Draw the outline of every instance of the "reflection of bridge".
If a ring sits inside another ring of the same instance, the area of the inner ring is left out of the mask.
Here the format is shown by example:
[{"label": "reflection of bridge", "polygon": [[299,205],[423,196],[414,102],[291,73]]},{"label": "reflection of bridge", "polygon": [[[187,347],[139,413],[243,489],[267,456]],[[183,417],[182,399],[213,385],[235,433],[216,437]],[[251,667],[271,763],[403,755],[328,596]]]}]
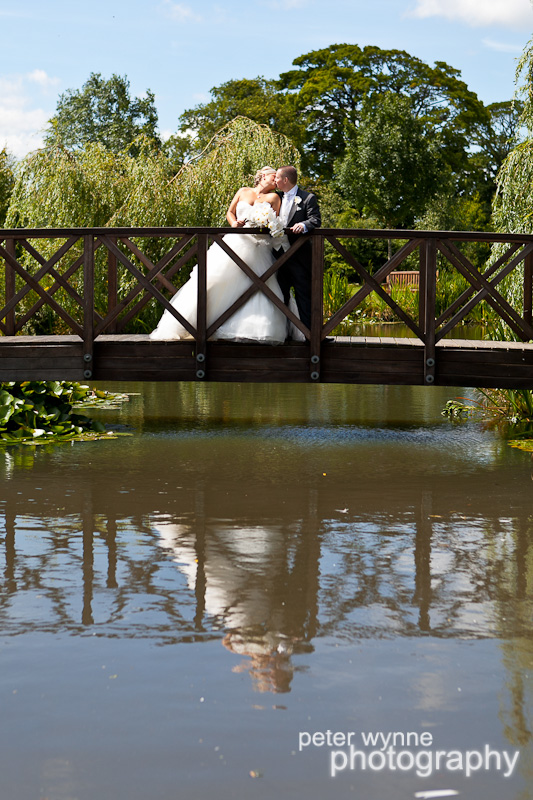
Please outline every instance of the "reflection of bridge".
[{"label": "reflection of bridge", "polygon": [[[265,282],[303,241],[303,237],[260,278],[222,241],[222,235],[238,231],[218,228],[20,229],[0,231],[0,256],[5,262],[5,302],[0,314],[0,380],[44,379],[157,380],[194,380],[272,382],[326,382],[513,387],[533,388],[533,337],[532,316],[533,236],[513,234],[322,229],[311,233],[313,249],[313,323],[310,331],[273,294]],[[308,342],[275,346],[209,341],[216,329],[257,291],[265,293],[307,337]],[[218,320],[208,321],[205,285],[207,247],[216,241],[250,278],[250,287]],[[327,345],[323,340],[356,311],[373,291],[389,307],[395,319],[408,327],[411,337],[338,337]],[[487,304],[509,327],[520,342],[478,341],[447,338],[478,304]],[[191,333],[191,341],[173,342],[150,341],[146,334],[126,333],[151,302],[170,310]],[[324,320],[324,258],[326,246],[358,276],[362,286],[350,297],[341,299]],[[198,321],[195,329],[171,307],[168,298],[175,292],[174,275],[195,261],[199,264]],[[351,245],[357,240],[397,240],[399,249],[371,275],[351,252]],[[383,286],[390,274],[401,267],[419,270],[418,312],[406,310],[406,301]],[[491,263],[480,272],[464,252],[473,243],[500,245]],[[520,297],[512,303],[500,283],[519,269]],[[444,273],[457,275],[463,283],[452,298],[443,299]],[[47,326],[63,335],[23,335],[28,330],[45,331]]]}]

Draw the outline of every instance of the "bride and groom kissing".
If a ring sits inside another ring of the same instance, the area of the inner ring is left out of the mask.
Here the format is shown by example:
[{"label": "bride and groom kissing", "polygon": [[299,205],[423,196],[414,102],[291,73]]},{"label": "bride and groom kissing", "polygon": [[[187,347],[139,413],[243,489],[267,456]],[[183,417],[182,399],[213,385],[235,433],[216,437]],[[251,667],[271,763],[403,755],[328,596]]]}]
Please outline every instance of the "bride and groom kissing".
[{"label": "bride and groom kissing", "polygon": [[[271,167],[264,167],[256,173],[253,187],[241,187],[236,193],[228,209],[226,217],[232,228],[255,227],[253,209],[267,203],[288,233],[278,237],[229,234],[223,237],[224,241],[257,275],[262,276],[299,236],[319,226],[321,221],[320,211],[315,195],[298,187],[296,169],[290,165],[275,170]],[[296,326],[288,324],[287,316],[261,291],[257,291],[211,336],[213,340],[246,341],[279,344],[290,338],[303,341],[305,337]],[[218,244],[214,243],[209,249],[207,256],[206,284],[207,290],[207,327],[220,317],[250,287],[251,281],[232,259]],[[269,289],[293,311],[307,327],[311,327],[311,241],[307,241],[265,282]],[[176,312],[195,328],[197,323],[198,271],[195,266],[189,279],[170,301]],[[166,309],[157,327],[150,335],[151,339],[162,340],[191,339],[189,332],[170,311]]]}]

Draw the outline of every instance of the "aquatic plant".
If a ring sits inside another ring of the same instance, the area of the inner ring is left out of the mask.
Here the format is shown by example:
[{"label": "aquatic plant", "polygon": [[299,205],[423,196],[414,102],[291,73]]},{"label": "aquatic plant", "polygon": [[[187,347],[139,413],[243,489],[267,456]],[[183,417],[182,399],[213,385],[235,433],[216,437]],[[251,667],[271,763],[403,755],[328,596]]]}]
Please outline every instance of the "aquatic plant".
[{"label": "aquatic plant", "polygon": [[103,424],[83,414],[77,413],[73,409],[93,406],[108,402],[112,398],[116,400],[119,396],[74,382],[56,381],[0,382],[0,444],[39,444],[52,441],[56,442],[93,440],[102,437],[109,438],[117,434],[107,431]]}]

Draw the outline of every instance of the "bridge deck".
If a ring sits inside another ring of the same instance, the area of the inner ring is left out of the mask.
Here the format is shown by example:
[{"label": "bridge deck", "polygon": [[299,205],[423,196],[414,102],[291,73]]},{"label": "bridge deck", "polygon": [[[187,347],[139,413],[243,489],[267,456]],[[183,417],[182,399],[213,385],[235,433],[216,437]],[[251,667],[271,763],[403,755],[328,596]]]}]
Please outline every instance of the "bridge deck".
[{"label": "bridge deck", "polygon": [[[83,340],[76,335],[54,336],[0,336],[0,380],[84,380],[87,367],[92,371],[91,380],[194,381],[286,382],[427,385],[424,375],[424,344],[417,338],[378,337],[336,337],[334,342],[322,344],[319,362],[311,362],[309,345],[305,343],[290,343],[276,346],[246,342],[208,342],[204,361],[199,363],[195,356],[195,343],[191,341],[152,341],[144,334],[99,335],[95,340],[91,363],[85,362]],[[435,346],[435,385],[513,388],[533,388],[533,343],[454,339],[442,339]]]}]

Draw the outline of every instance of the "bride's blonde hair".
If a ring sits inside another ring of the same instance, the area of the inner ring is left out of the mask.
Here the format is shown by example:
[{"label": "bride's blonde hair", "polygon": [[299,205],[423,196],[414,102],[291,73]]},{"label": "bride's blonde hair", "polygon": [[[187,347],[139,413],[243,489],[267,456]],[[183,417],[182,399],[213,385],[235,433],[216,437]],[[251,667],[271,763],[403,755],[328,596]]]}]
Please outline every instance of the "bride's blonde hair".
[{"label": "bride's blonde hair", "polygon": [[276,174],[276,170],[269,166],[265,166],[256,172],[254,179],[254,187],[258,185],[262,178],[266,174]]}]

